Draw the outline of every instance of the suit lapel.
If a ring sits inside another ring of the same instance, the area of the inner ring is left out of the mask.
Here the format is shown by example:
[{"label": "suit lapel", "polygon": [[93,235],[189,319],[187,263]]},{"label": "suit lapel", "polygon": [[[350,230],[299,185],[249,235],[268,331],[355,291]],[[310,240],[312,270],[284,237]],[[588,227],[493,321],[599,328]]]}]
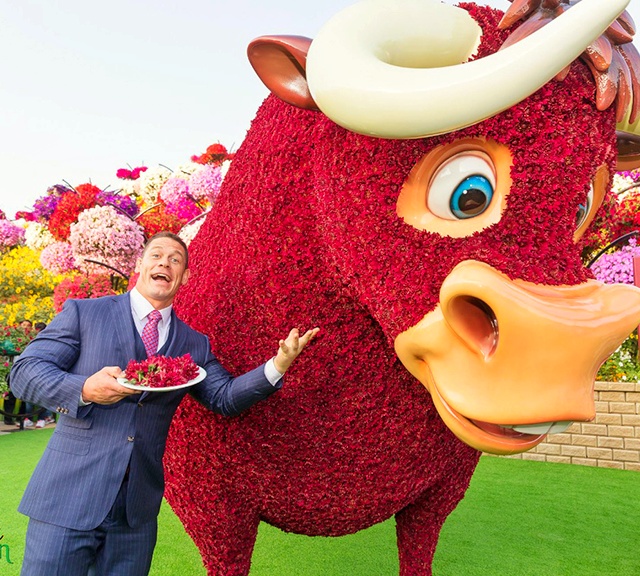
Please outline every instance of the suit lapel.
[{"label": "suit lapel", "polygon": [[[112,301],[113,305],[111,311],[113,315],[113,322],[115,326],[115,338],[117,339],[124,356],[128,359],[136,359],[136,348],[134,336],[135,331],[131,309],[129,294],[128,293],[118,297],[114,297]],[[126,365],[121,368],[125,369]]]},{"label": "suit lapel", "polygon": [[171,324],[170,331],[167,342],[164,348],[164,355],[171,357],[181,356],[186,346],[186,333],[179,321],[174,311],[172,309],[171,316]]}]

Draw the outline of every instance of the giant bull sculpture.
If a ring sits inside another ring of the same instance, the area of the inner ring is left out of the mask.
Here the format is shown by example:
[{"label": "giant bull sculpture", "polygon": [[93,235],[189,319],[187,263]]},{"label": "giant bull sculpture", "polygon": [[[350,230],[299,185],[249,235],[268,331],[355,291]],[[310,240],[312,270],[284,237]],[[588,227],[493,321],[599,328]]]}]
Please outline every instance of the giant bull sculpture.
[{"label": "giant bull sculpture", "polygon": [[[634,30],[623,0],[516,2],[501,21],[501,12],[467,3],[459,9],[430,0],[368,0],[346,10],[326,25],[314,41],[297,37],[258,38],[248,49],[253,66],[273,94],[264,102],[236,156],[215,206],[191,247],[193,266],[191,281],[176,303],[180,314],[196,328],[209,334],[215,353],[232,372],[241,372],[266,358],[276,337],[292,325],[321,327],[323,333],[287,375],[283,390],[238,418],[228,419],[207,413],[193,401],[185,400],[172,427],[166,456],[167,498],[195,541],[211,574],[247,574],[259,521],[298,533],[331,536],[354,532],[396,515],[401,574],[428,574],[441,525],[464,495],[481,450],[504,454],[527,450],[570,421],[594,418],[592,385],[598,367],[640,319],[640,294],[634,287],[605,286],[593,280],[580,261],[578,241],[596,212],[616,164],[616,126],[631,133],[638,113],[638,54],[630,43]],[[638,159],[633,135],[624,136],[627,165]]]}]

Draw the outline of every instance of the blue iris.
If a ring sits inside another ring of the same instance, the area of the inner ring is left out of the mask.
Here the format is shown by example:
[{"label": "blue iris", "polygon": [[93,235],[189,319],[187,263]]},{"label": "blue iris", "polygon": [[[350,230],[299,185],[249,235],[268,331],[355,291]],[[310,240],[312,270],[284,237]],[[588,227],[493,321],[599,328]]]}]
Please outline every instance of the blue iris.
[{"label": "blue iris", "polygon": [[461,219],[466,219],[474,217],[484,212],[489,205],[493,197],[494,191],[492,184],[487,178],[481,175],[472,175],[463,180],[456,188],[453,193],[450,200],[450,210],[455,217]]}]

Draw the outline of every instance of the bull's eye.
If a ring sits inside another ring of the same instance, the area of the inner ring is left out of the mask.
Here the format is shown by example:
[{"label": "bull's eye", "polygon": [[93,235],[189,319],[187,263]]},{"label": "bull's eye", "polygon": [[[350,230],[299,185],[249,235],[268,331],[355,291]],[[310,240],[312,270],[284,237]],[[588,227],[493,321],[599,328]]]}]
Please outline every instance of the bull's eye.
[{"label": "bull's eye", "polygon": [[433,177],[428,191],[427,204],[430,211],[438,217],[450,220],[457,220],[473,218],[485,212],[491,203],[494,193],[496,180],[493,167],[489,158],[484,154],[475,151],[457,154],[444,163],[436,172]]},{"label": "bull's eye", "polygon": [[493,188],[490,182],[484,177],[480,175],[474,175],[464,180],[455,190],[451,198],[450,204],[450,208],[453,215],[460,219],[471,218],[485,211],[493,196]]},{"label": "bull's eye", "polygon": [[406,178],[397,201],[396,212],[407,224],[419,230],[456,238],[467,237],[499,222],[505,209],[512,182],[510,174],[513,162],[511,153],[505,145],[482,138],[463,138],[434,147],[418,160]]},{"label": "bull's eye", "polygon": [[576,222],[576,229],[579,229],[585,221],[588,215],[590,214],[594,199],[594,189],[592,183],[585,203],[579,205],[577,213]]}]

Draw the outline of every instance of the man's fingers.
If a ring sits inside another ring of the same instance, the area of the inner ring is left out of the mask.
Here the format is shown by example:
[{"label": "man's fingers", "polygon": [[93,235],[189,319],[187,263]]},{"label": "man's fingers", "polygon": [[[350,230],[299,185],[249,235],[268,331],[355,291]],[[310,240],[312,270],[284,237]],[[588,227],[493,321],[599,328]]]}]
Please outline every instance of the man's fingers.
[{"label": "man's fingers", "polygon": [[315,329],[308,330],[303,336],[300,340],[302,347],[305,347],[315,336],[319,331],[319,328],[313,328]]}]

